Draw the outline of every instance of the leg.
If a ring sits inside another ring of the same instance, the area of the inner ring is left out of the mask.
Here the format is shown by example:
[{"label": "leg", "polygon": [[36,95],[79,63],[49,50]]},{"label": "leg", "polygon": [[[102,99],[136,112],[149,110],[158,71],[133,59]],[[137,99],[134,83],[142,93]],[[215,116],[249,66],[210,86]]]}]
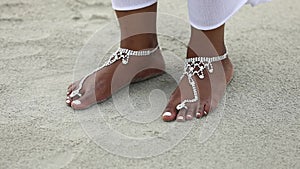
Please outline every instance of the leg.
[{"label": "leg", "polygon": [[[186,59],[185,70],[184,75],[176,89],[171,96],[170,100],[163,114],[163,121],[171,121],[177,119],[179,121],[190,120],[195,116],[199,118],[207,114],[207,113],[215,108],[225,92],[226,85],[229,83],[233,76],[233,66],[227,56],[227,55],[224,43],[224,26],[226,21],[241,7],[248,2],[253,5],[269,1],[271,0],[258,0],[254,1],[246,0],[229,0],[225,1],[221,0],[188,0],[190,24],[192,25],[191,36],[187,52],[187,58],[194,58],[192,59]],[[185,101],[188,98],[194,98],[191,100]]]},{"label": "leg", "polygon": [[[84,109],[98,102],[104,101],[108,98],[115,92],[126,85],[128,85],[131,81],[135,81],[147,79],[163,73],[164,66],[164,62],[159,50],[149,56],[137,57],[131,56],[129,62],[125,65],[119,60],[112,64],[90,75],[84,82],[80,91],[81,96],[71,97],[72,92],[80,87],[80,81],[75,82],[68,87],[66,103],[74,109]],[[158,45],[156,35],[156,12],[157,6],[155,2],[149,6],[139,9],[127,11],[115,11],[120,25],[121,33],[120,47],[136,51],[141,50],[154,48]],[[124,2],[120,0],[114,0],[113,2]],[[113,85],[111,84],[114,79]]]},{"label": "leg", "polygon": [[123,48],[126,48],[134,50],[140,50],[150,48],[154,48],[158,45],[156,31],[156,21],[157,3],[145,8],[129,11],[115,11],[120,25],[121,37],[121,42],[120,46]]}]

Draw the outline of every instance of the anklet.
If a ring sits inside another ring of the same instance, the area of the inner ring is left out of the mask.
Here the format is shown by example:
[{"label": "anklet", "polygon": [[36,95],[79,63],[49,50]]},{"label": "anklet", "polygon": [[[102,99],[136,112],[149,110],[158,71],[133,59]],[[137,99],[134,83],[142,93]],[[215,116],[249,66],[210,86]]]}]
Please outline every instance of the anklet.
[{"label": "anklet", "polygon": [[85,77],[82,78],[79,84],[79,87],[70,94],[70,98],[72,98],[76,96],[80,97],[83,95],[79,92],[82,88],[84,81],[91,75],[105,67],[109,66],[115,62],[121,59],[122,59],[122,64],[126,65],[129,61],[129,57],[132,56],[147,56],[152,54],[158,50],[159,48],[159,46],[158,46],[151,50],[141,50],[137,51],[131,50],[130,49],[120,48],[110,56],[110,58],[101,66],[85,76]]},{"label": "anklet", "polygon": [[185,59],[184,73],[183,74],[180,79],[182,79],[185,75],[188,77],[188,81],[192,88],[194,97],[193,99],[188,99],[184,100],[179,104],[176,107],[177,110],[183,109],[183,108],[187,109],[186,103],[190,103],[198,101],[198,93],[195,82],[193,78],[193,75],[197,75],[200,79],[204,79],[204,70],[207,69],[209,73],[213,73],[213,62],[217,62],[226,59],[228,54],[226,53],[220,56],[212,57],[198,57]]}]

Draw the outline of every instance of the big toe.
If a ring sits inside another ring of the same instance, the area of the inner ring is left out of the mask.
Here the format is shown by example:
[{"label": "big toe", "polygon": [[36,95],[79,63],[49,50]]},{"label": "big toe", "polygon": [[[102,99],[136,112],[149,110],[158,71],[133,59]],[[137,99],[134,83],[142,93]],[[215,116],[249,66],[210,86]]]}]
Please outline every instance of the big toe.
[{"label": "big toe", "polygon": [[96,103],[97,103],[95,96],[93,96],[90,94],[83,94],[80,98],[72,100],[70,104],[72,108],[76,110],[80,110],[85,109]]},{"label": "big toe", "polygon": [[176,110],[170,109],[168,108],[167,107],[162,115],[162,117],[163,121],[167,122],[174,121],[176,118],[176,113],[177,115]]},{"label": "big toe", "polygon": [[[181,97],[177,96],[176,91],[171,97],[169,102],[164,111],[162,115],[162,119],[167,122],[176,120],[177,119],[177,115],[178,109],[177,111],[176,107],[180,102],[180,98]],[[185,114],[184,117],[182,118],[185,118]]]},{"label": "big toe", "polygon": [[175,120],[177,115],[177,111],[172,100],[170,100],[163,113],[162,116],[163,121],[170,122],[168,121],[173,121]]}]

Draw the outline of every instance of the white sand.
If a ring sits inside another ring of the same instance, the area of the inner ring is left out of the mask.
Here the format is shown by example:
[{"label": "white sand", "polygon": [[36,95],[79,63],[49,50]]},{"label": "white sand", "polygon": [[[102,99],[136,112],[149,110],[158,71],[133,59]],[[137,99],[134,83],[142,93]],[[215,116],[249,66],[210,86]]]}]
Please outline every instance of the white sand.
[{"label": "white sand", "polygon": [[[237,168],[300,168],[300,129],[299,100],[300,68],[299,45],[300,29],[299,8],[300,4],[298,0],[281,1],[277,0],[254,8],[245,5],[228,23],[226,29],[228,48],[235,67],[235,76],[227,91],[225,108],[219,122],[215,125],[215,132],[202,144],[198,134],[206,130],[205,125],[209,118],[191,122],[191,125],[197,123],[182,141],[167,152],[150,158],[134,159],[110,153],[97,145],[88,136],[85,128],[80,127],[83,121],[87,124],[101,122],[102,116],[74,112],[64,104],[66,88],[73,79],[73,69],[80,50],[94,32],[99,28],[116,20],[108,0],[68,0],[64,1],[56,0],[49,1],[41,0],[0,0],[0,94],[1,98],[0,125],[0,168],[55,168],[134,168],[138,169],[153,168]],[[150,124],[136,124],[119,116],[110,100],[98,106],[106,112],[104,118],[118,131],[134,137],[143,136],[156,136],[163,134],[164,128],[172,127],[176,123],[163,123],[159,118]],[[175,87],[174,82],[169,76],[165,75],[149,81],[133,85],[131,89],[133,102],[138,109],[148,108],[147,99],[150,91],[157,88],[165,90],[167,97]],[[172,5],[165,1],[159,2],[159,11],[187,20],[187,10],[186,3],[179,0],[172,0]],[[173,52],[183,59],[185,50],[180,41],[160,35],[161,46],[167,52]],[[188,32],[178,29],[175,33],[185,44],[188,39]],[[182,69],[180,64],[169,58],[175,72]],[[156,151],[158,147],[154,147],[149,153]],[[189,30],[187,22],[185,30]],[[110,33],[105,35],[109,39]],[[101,133],[101,128],[96,129]]]}]

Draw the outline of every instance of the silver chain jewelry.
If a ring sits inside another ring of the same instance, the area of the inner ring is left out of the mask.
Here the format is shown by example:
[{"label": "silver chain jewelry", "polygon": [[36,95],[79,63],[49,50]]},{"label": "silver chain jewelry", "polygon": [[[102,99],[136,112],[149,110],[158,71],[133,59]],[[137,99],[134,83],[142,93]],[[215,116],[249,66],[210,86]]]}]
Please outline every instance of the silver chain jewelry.
[{"label": "silver chain jewelry", "polygon": [[147,56],[152,54],[158,50],[159,48],[159,46],[157,46],[157,47],[151,50],[144,50],[136,51],[128,49],[122,48],[120,48],[110,56],[110,58],[101,66],[93,71],[82,78],[77,89],[73,91],[72,92],[69,97],[72,98],[76,96],[80,97],[83,95],[79,92],[82,88],[84,81],[91,75],[105,67],[109,66],[115,62],[121,59],[122,59],[122,64],[126,65],[129,61],[129,57],[132,56]]},{"label": "silver chain jewelry", "polygon": [[197,75],[200,79],[204,79],[204,70],[207,69],[209,73],[213,73],[213,62],[217,62],[226,59],[228,54],[226,53],[220,56],[212,57],[198,57],[185,59],[184,73],[183,74],[180,79],[181,79],[186,75],[188,79],[188,81],[192,88],[194,97],[193,99],[186,99],[176,106],[176,109],[179,110],[184,108],[187,109],[186,103],[192,103],[198,101],[198,92],[196,87],[196,83],[194,79],[193,80],[193,75]]}]

